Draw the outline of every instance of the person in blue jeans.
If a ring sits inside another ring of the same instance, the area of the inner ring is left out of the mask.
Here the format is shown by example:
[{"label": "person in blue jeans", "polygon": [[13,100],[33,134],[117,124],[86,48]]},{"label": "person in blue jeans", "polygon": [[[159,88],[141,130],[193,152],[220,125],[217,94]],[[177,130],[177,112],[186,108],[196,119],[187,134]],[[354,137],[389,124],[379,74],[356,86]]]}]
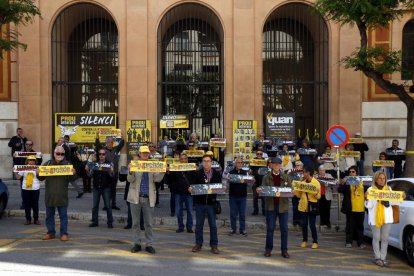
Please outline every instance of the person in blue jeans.
[{"label": "person in blue jeans", "polygon": [[[43,235],[43,240],[50,240],[55,238],[56,231],[55,230],[55,211],[58,210],[60,221],[60,237],[61,241],[69,241],[68,232],[68,219],[67,215],[68,199],[68,188],[69,182],[76,180],[76,170],[72,169],[73,175],[51,176],[39,176],[39,169],[37,169],[37,178],[41,181],[45,180],[45,194],[46,216],[46,220],[47,234]],[[57,146],[54,150],[53,159],[46,162],[42,166],[53,166],[70,165],[70,163],[65,160],[65,149],[61,146]]]},{"label": "person in blue jeans", "polygon": [[[211,252],[214,254],[219,254],[220,252],[218,248],[218,237],[217,233],[216,216],[214,208],[214,203],[216,200],[217,194],[207,194],[205,195],[195,195],[194,197],[196,216],[195,242],[195,246],[192,248],[192,252],[197,252],[201,251],[203,243],[203,230],[205,218],[206,214],[207,214],[208,221],[210,229],[210,240]],[[213,169],[211,168],[212,162],[212,157],[208,155],[204,155],[202,159],[203,169],[196,171],[193,183],[194,184],[221,183],[221,174]],[[189,187],[188,191],[191,193],[192,191],[192,187]]]},{"label": "person in blue jeans", "polygon": [[[285,258],[290,258],[288,251],[288,219],[289,197],[278,197],[268,196],[265,198],[266,218],[266,243],[264,256],[270,258],[273,247],[273,237],[277,218],[279,218],[281,237],[281,255]],[[289,178],[281,169],[282,160],[278,157],[273,157],[271,160],[271,171],[263,177],[262,186],[257,188],[257,191],[260,195],[263,186],[276,187],[291,187],[291,183]]]},{"label": "person in blue jeans", "polygon": [[242,176],[247,175],[248,171],[242,170],[243,164],[243,160],[240,156],[234,160],[235,168],[229,172],[230,178],[229,198],[230,210],[231,231],[228,235],[234,235],[237,231],[237,218],[239,218],[239,233],[244,236],[248,236],[245,230],[245,217],[247,197],[247,181],[243,181],[245,180],[235,182],[231,181],[231,176],[238,175]]},{"label": "person in blue jeans", "polygon": [[88,227],[95,227],[99,224],[98,220],[99,206],[101,196],[102,196],[107,214],[107,228],[113,228],[113,221],[112,210],[110,202],[111,196],[111,186],[113,182],[114,174],[114,167],[112,163],[107,161],[106,154],[107,154],[105,149],[100,149],[98,152],[98,162],[90,165],[86,165],[85,169],[88,175],[92,178],[93,182],[93,201],[92,218],[92,222]]},{"label": "person in blue jeans", "polygon": [[[178,233],[184,232],[184,226],[185,226],[188,233],[194,233],[193,229],[193,220],[192,211],[193,203],[192,196],[188,190],[194,176],[194,171],[169,171],[169,167],[167,167],[167,179],[170,185],[170,189],[174,190],[175,196],[175,203],[177,220],[178,224],[178,229],[175,231]],[[181,163],[188,163],[188,157],[185,153],[181,153],[179,157]],[[184,225],[183,211],[183,203],[187,211],[187,216],[186,225]]]}]

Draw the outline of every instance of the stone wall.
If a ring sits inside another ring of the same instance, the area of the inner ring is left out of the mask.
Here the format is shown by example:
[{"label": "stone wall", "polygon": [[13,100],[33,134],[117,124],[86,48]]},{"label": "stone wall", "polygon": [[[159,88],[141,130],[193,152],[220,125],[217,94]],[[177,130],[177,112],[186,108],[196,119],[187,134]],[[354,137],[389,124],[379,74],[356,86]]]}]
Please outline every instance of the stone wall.
[{"label": "stone wall", "polygon": [[10,179],[12,176],[12,165],[11,150],[8,146],[9,139],[16,134],[16,130],[18,126],[18,106],[17,102],[0,102],[0,179]]}]

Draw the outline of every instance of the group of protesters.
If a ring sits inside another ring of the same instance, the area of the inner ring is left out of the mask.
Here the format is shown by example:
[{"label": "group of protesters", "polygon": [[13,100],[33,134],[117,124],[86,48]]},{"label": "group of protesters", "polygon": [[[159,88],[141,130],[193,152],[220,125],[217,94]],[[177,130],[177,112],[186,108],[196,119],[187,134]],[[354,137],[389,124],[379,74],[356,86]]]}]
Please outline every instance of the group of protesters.
[{"label": "group of protesters", "polygon": [[[25,226],[32,223],[31,211],[33,211],[33,224],[39,224],[39,197],[40,181],[45,181],[46,227],[47,231],[42,240],[50,240],[56,238],[55,221],[55,211],[58,210],[60,221],[60,240],[69,241],[67,208],[69,200],[68,195],[68,185],[75,182],[80,173],[84,184],[84,189],[78,191],[78,198],[82,197],[83,193],[91,190],[91,179],[93,186],[92,228],[99,225],[98,217],[100,200],[102,196],[107,214],[107,228],[113,228],[113,220],[112,209],[119,210],[116,204],[116,190],[118,181],[126,181],[125,197],[128,207],[128,220],[125,229],[132,228],[134,244],[130,252],[136,253],[144,249],[151,254],[155,254],[153,235],[153,209],[157,203],[159,183],[164,182],[168,184],[171,194],[171,216],[176,215],[178,224],[177,233],[186,232],[195,234],[195,243],[191,252],[200,252],[204,243],[203,232],[205,217],[208,221],[210,232],[209,248],[213,254],[219,254],[216,216],[220,211],[220,204],[215,193],[194,194],[194,185],[218,183],[229,183],[224,188],[229,195],[231,229],[229,236],[239,234],[247,237],[246,224],[246,208],[249,187],[253,194],[253,215],[259,215],[259,201],[261,201],[261,210],[266,220],[266,237],[264,257],[270,257],[273,249],[273,238],[277,219],[279,219],[282,257],[289,258],[288,247],[288,216],[290,201],[292,206],[293,225],[302,229],[301,248],[308,248],[308,227],[311,231],[312,242],[310,248],[315,249],[319,248],[316,220],[320,214],[320,227],[331,228],[330,216],[331,202],[335,190],[343,195],[341,210],[346,216],[346,230],[345,247],[352,247],[354,239],[358,247],[364,248],[363,237],[365,210],[368,209],[368,221],[373,233],[374,262],[380,266],[389,266],[386,256],[390,226],[393,222],[392,206],[397,202],[367,200],[367,193],[369,189],[384,190],[392,189],[386,184],[388,179],[401,176],[403,156],[399,154],[389,155],[400,150],[397,139],[392,142],[392,147],[380,153],[380,160],[394,160],[394,167],[376,167],[371,185],[365,185],[362,181],[356,185],[347,185],[349,178],[364,174],[364,152],[369,150],[365,142],[346,145],[345,150],[360,152],[359,156],[342,156],[339,150],[332,150],[330,146],[326,146],[325,151],[318,156],[317,152],[310,147],[310,141],[303,139],[298,147],[291,141],[284,141],[278,144],[267,143],[262,133],[254,143],[255,160],[267,160],[263,166],[248,166],[248,161],[237,155],[227,166],[220,165],[212,149],[197,158],[191,157],[191,151],[197,150],[197,137],[192,135],[185,147],[186,151],[174,151],[173,156],[180,163],[196,162],[196,171],[170,171],[168,164],[165,172],[132,171],[133,163],[129,164],[126,171],[119,170],[120,152],[125,143],[122,138],[117,141],[112,137],[106,137],[105,145],[101,145],[98,131],[93,152],[83,161],[74,145],[70,145],[69,137],[62,137],[54,148],[52,158],[42,166],[57,166],[73,164],[72,175],[40,176],[39,168],[29,171],[16,172],[14,176],[22,181],[22,196],[26,217]],[[43,162],[41,155],[28,155],[24,158],[17,156],[16,152],[33,152],[33,142],[24,137],[23,130],[19,128],[16,135],[10,141],[14,165],[39,165]],[[294,181],[312,184],[318,192],[313,192],[291,189],[292,195],[284,197],[264,195],[264,191],[269,187],[284,188],[291,188]],[[154,144],[141,145],[131,160],[147,161],[159,155]],[[193,213],[195,209],[196,226],[193,232]],[[184,225],[184,210],[188,211]],[[77,156],[76,167],[73,157]],[[360,134],[356,133],[356,138],[360,138]],[[75,189],[81,188],[75,183]]]}]

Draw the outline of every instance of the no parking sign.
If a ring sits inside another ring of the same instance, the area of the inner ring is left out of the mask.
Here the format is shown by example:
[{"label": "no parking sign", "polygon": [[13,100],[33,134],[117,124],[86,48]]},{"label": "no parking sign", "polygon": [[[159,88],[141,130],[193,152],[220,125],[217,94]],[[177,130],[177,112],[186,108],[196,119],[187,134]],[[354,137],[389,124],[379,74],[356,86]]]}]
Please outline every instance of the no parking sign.
[{"label": "no parking sign", "polygon": [[346,128],[342,126],[339,125],[335,125],[330,128],[327,132],[326,137],[327,141],[330,146],[343,147],[348,143],[349,138],[349,134]]}]

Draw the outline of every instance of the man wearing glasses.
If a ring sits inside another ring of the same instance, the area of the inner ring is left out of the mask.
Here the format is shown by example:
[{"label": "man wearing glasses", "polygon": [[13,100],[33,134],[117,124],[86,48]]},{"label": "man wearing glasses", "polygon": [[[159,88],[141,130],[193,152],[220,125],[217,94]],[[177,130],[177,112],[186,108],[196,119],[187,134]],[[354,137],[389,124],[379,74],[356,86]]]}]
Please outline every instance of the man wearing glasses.
[{"label": "man wearing glasses", "polygon": [[[47,234],[43,236],[43,240],[55,239],[55,211],[58,210],[60,221],[60,237],[61,241],[69,241],[68,232],[68,219],[67,215],[68,199],[68,188],[69,182],[74,181],[76,177],[76,170],[73,168],[73,175],[53,176],[37,176],[40,181],[45,180],[45,194],[46,216],[46,220]],[[50,166],[71,165],[65,158],[65,149],[61,146],[57,146],[54,151],[53,159],[50,160],[43,164],[43,166]],[[37,175],[39,174],[39,170],[37,170]]]},{"label": "man wearing glasses", "polygon": [[112,209],[110,203],[112,178],[114,177],[114,169],[113,164],[107,161],[106,156],[106,151],[102,148],[98,153],[98,163],[92,163],[95,165],[91,169],[88,165],[84,166],[87,173],[93,180],[93,201],[92,218],[92,222],[89,227],[98,227],[98,218],[100,198],[102,196],[107,213],[107,228],[113,228],[113,224]]}]

